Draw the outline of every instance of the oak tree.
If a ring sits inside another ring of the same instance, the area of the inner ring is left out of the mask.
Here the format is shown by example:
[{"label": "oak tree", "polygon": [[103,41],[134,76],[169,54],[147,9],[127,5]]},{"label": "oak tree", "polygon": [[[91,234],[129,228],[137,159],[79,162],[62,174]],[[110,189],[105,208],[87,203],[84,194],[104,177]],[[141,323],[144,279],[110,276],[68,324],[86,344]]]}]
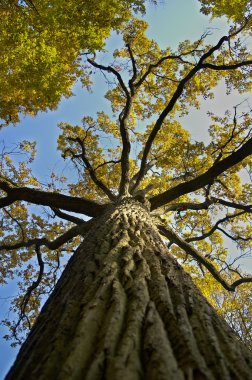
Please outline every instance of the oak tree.
[{"label": "oak tree", "polygon": [[[16,322],[5,321],[16,340],[25,328],[33,326],[6,379],[219,379],[251,379],[252,357],[249,350],[209,303],[195,285],[208,281],[210,275],[226,290],[237,295],[237,288],[250,285],[252,278],[227,262],[227,251],[224,247],[224,237],[234,241],[238,252],[244,255],[251,249],[251,162],[252,147],[251,112],[249,107],[244,111],[240,104],[223,115],[210,115],[212,121],[209,132],[211,139],[208,144],[191,140],[179,117],[188,113],[191,107],[199,107],[201,98],[210,99],[215,88],[224,78],[228,92],[234,89],[243,94],[251,88],[251,55],[240,37],[249,31],[250,17],[231,27],[229,33],[212,45],[207,44],[205,34],[195,42],[182,41],[176,50],[162,49],[145,35],[146,23],[136,18],[124,24],[122,35],[124,47],[115,51],[112,63],[102,65],[92,52],[86,52],[83,58],[91,73],[102,72],[109,86],[106,97],[111,103],[112,113],[99,112],[96,118],[85,116],[80,126],[62,122],[58,143],[63,159],[71,162],[77,174],[71,184],[64,177],[53,174],[50,187],[40,184],[28,167],[34,156],[35,144],[25,141],[11,152],[6,148],[2,152],[0,188],[2,196],[0,202],[3,212],[1,253],[3,258],[1,266],[2,281],[18,275],[20,280],[21,295],[12,303],[19,316]],[[60,260],[67,253],[73,253],[56,285]],[[42,295],[52,292],[37,318]],[[222,305],[226,293],[219,291],[215,306]],[[45,206],[43,214],[34,212],[34,205]],[[12,154],[24,152],[24,159],[13,159]],[[210,292],[211,280],[202,293]]]}]

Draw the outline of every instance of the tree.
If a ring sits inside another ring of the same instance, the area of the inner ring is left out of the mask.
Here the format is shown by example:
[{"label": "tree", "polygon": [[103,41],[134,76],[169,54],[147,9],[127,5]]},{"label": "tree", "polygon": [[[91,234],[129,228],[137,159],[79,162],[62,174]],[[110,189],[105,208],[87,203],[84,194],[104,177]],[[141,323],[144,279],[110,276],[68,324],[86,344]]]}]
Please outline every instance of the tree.
[{"label": "tree", "polygon": [[[234,27],[213,46],[206,45],[204,36],[194,43],[183,41],[175,53],[170,49],[162,50],[144,35],[146,24],[142,21],[133,19],[123,27],[124,48],[114,52],[114,62],[108,65],[100,64],[94,55],[86,54],[86,64],[90,66],[90,71],[102,71],[110,87],[105,97],[112,103],[112,117],[100,111],[96,120],[88,116],[84,117],[82,126],[73,126],[66,123],[61,124],[62,133],[57,141],[63,158],[72,162],[78,173],[75,183],[68,185],[69,194],[59,193],[64,184],[64,178],[60,178],[57,186],[55,175],[51,188],[46,189],[36,182],[25,162],[20,162],[17,171],[8,151],[3,151],[0,187],[3,193],[0,203],[6,215],[1,249],[5,259],[2,271],[5,276],[11,276],[14,268],[23,261],[27,263],[24,272],[25,280],[21,285],[23,289],[28,286],[24,296],[15,301],[16,308],[20,309],[18,322],[11,326],[14,337],[34,320],[40,294],[45,292],[46,286],[52,287],[63,243],[70,252],[80,243],[36,321],[13,366],[6,379],[49,378],[84,379],[168,379],[251,379],[252,355],[205,299],[168,249],[181,260],[190,258],[197,261],[201,270],[206,269],[226,289],[234,292],[238,286],[252,281],[251,277],[243,276],[236,272],[237,277],[231,282],[223,269],[228,269],[222,235],[229,237],[245,252],[251,247],[251,204],[246,203],[251,197],[251,187],[239,176],[246,171],[251,172],[251,111],[241,112],[238,104],[223,116],[211,115],[210,144],[191,141],[188,133],[179,122],[178,116],[189,112],[190,106],[199,106],[199,97],[210,98],[214,87],[224,78],[229,92],[234,88],[242,93],[250,88],[251,56],[239,38],[249,25],[249,18],[242,26]],[[47,206],[54,212],[46,218],[31,212],[32,204]],[[26,141],[19,147],[28,154],[27,163],[34,157],[34,145]],[[34,280],[34,250],[39,267]],[[93,218],[86,222],[72,212],[86,215]],[[54,215],[66,222],[53,221]],[[131,154],[135,149],[137,156]],[[168,240],[167,245],[161,237]]]}]

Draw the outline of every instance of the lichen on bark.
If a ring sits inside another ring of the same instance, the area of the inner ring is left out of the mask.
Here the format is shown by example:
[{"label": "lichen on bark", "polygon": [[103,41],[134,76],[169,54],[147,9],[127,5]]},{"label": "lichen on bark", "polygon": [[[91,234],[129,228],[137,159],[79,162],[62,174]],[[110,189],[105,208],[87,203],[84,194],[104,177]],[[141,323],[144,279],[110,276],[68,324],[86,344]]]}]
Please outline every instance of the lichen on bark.
[{"label": "lichen on bark", "polygon": [[53,293],[43,308],[39,317],[6,379],[18,379],[99,380],[134,380],[231,379],[252,379],[252,358],[250,352],[242,345],[226,323],[214,310],[203,297],[190,278],[168,251],[159,234],[151,217],[147,206],[136,201],[131,197],[107,208],[102,217],[98,218],[80,246],[69,262]]}]

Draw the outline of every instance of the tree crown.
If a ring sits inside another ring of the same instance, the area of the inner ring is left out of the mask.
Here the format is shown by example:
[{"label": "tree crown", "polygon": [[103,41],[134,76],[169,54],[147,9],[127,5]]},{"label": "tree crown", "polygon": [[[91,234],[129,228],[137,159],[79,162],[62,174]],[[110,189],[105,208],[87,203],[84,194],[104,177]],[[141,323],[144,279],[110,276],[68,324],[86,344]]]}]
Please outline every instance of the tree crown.
[{"label": "tree crown", "polygon": [[[35,142],[24,141],[10,151],[7,146],[2,149],[0,186],[1,194],[0,205],[3,211],[2,226],[2,245],[1,283],[18,276],[24,278],[19,284],[21,293],[13,302],[13,310],[19,313],[18,322],[5,321],[16,339],[19,332],[32,324],[39,309],[42,295],[51,290],[57,278],[61,258],[75,249],[96,218],[103,213],[107,205],[130,195],[142,202],[147,200],[160,232],[168,242],[172,252],[201,280],[206,270],[227,290],[234,291],[239,284],[251,282],[251,278],[239,272],[236,266],[228,264],[224,238],[228,238],[235,242],[238,251],[245,256],[251,249],[251,201],[251,189],[250,185],[252,140],[251,133],[251,110],[247,101],[243,101],[223,115],[210,114],[212,122],[209,129],[210,143],[192,141],[189,132],[183,127],[180,117],[190,112],[191,107],[200,107],[200,101],[212,98],[216,87],[223,80],[226,85],[227,93],[236,89],[241,95],[251,89],[251,54],[240,37],[247,33],[251,18],[242,21],[238,15],[228,34],[212,45],[206,42],[207,33],[194,42],[182,41],[175,52],[170,48],[162,49],[144,33],[148,25],[142,20],[127,16],[115,20],[112,26],[117,27],[120,22],[123,47],[114,51],[112,62],[103,65],[96,56],[95,50],[100,47],[111,26],[111,18],[107,23],[97,15],[97,20],[106,28],[97,35],[92,22],[88,23],[91,29],[85,29],[89,36],[90,41],[83,36],[83,21],[87,22],[81,11],[73,26],[69,25],[69,45],[65,46],[56,31],[59,24],[66,15],[65,26],[72,22],[72,15],[79,14],[72,3],[68,3],[66,11],[50,1],[54,13],[44,16],[42,4],[35,9],[18,1],[17,6],[20,16],[13,18],[13,22],[19,22],[22,33],[39,33],[41,16],[47,24],[46,30],[50,39],[49,25],[57,25],[51,30],[59,40],[60,49],[66,49],[65,62],[67,74],[49,58],[56,45],[39,42],[38,47],[40,53],[44,48],[45,76],[37,62],[32,69],[25,63],[28,82],[36,81],[30,84],[31,93],[26,99],[33,97],[40,85],[39,77],[51,93],[50,80],[55,84],[55,100],[49,97],[50,105],[41,103],[41,95],[35,96],[39,103],[31,105],[31,112],[56,106],[61,95],[67,90],[80,67],[79,54],[83,54],[81,64],[81,77],[85,85],[89,85],[92,75],[102,71],[109,88],[105,96],[111,105],[111,113],[98,112],[96,118],[85,115],[81,125],[60,124],[61,133],[58,139],[58,147],[64,160],[71,163],[76,172],[70,182],[63,176],[53,173],[50,184],[44,186],[35,178],[29,166],[35,158]],[[11,104],[3,103],[6,115],[13,114],[16,121],[20,111],[29,112],[29,106],[22,104],[22,95]],[[216,8],[208,6],[202,1],[203,11],[216,14]],[[10,70],[12,80],[16,79],[10,63],[6,63],[6,70]],[[4,2],[2,9],[8,14],[14,11]],[[23,12],[34,24],[34,28],[23,20]],[[33,204],[45,207],[43,213],[35,211]],[[118,3],[111,2],[112,12],[116,13]],[[29,45],[27,59],[35,52]],[[35,40],[27,34],[27,40],[31,45]],[[13,28],[13,24],[6,24],[3,29]],[[91,221],[84,221],[84,216],[92,217]],[[125,3],[119,3],[120,7],[123,13]],[[222,15],[227,11],[223,2]],[[57,83],[57,69],[61,78]],[[134,2],[138,8],[143,4]],[[85,17],[92,15],[86,11]],[[195,260],[199,266],[195,269]]]}]

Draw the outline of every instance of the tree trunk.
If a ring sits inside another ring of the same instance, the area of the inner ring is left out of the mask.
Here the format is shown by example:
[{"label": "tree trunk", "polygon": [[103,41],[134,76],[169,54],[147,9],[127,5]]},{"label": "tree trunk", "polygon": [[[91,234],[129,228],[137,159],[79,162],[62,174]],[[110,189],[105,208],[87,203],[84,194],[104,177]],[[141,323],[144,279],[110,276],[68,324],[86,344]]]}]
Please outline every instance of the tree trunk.
[{"label": "tree trunk", "polygon": [[111,206],[92,228],[68,264],[53,293],[45,305],[27,340],[22,347],[18,356],[6,379],[39,380],[135,380],[230,379],[245,380],[252,379],[252,355],[239,341],[237,337],[222,318],[218,316],[174,258],[170,256],[155,227],[146,206],[128,198],[116,206]]}]

